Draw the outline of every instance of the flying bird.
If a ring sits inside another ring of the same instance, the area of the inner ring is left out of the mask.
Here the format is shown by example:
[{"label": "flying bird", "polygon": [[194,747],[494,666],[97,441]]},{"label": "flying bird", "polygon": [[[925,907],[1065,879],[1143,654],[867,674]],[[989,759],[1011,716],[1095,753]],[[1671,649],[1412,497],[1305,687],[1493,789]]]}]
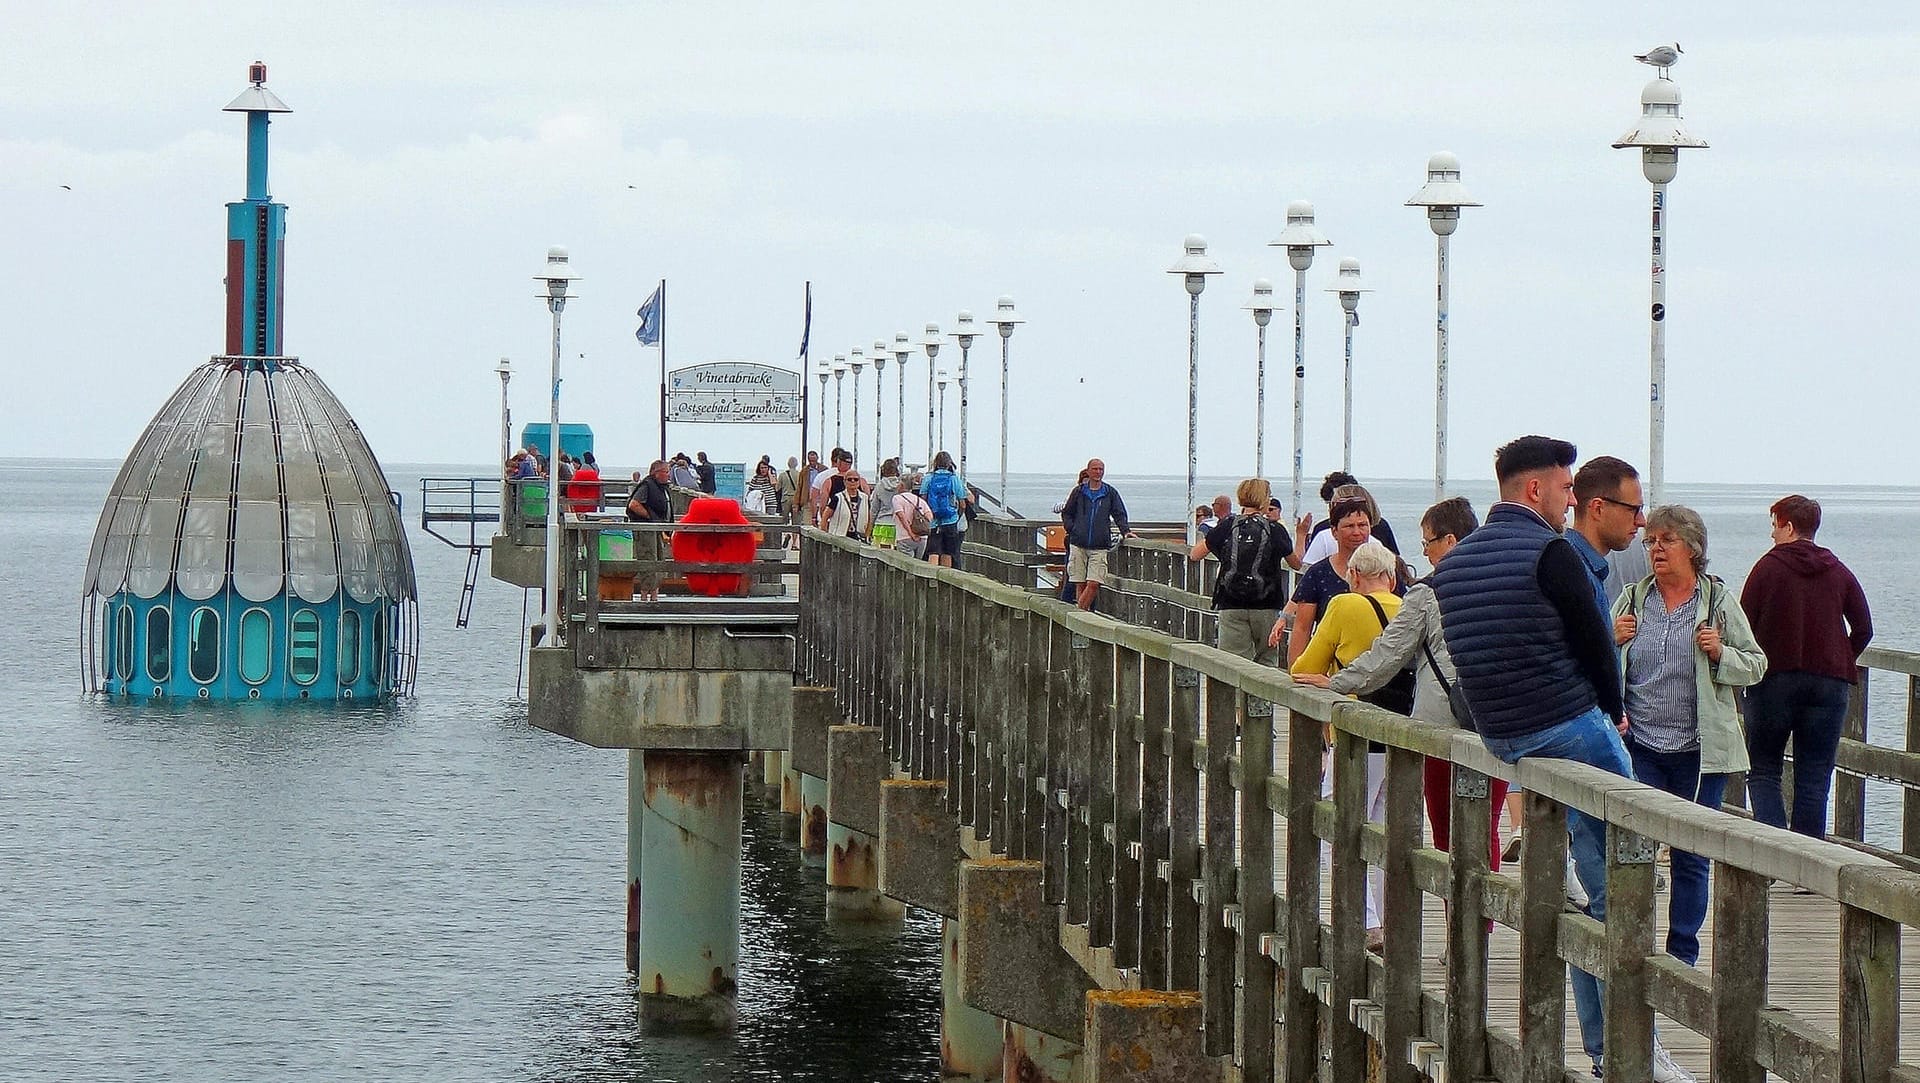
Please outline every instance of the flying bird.
[{"label": "flying bird", "polygon": [[74,189],[69,185],[63,184],[59,186],[65,190],[70,191]]},{"label": "flying bird", "polygon": [[1667,77],[1667,70],[1675,63],[1683,51],[1677,42],[1658,45],[1641,54],[1634,56],[1637,61],[1657,68],[1662,79]]}]

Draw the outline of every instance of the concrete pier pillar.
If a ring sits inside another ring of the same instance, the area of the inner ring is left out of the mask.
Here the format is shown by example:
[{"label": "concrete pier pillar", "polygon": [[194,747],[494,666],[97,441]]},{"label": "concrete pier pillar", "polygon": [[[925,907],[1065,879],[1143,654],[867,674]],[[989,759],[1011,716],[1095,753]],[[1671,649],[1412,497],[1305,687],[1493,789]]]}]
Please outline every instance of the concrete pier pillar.
[{"label": "concrete pier pillar", "polygon": [[881,922],[900,920],[904,915],[904,904],[883,895],[879,890],[878,857],[878,840],[875,836],[849,828],[829,818],[826,825],[827,853],[827,888],[826,907],[828,920]]},{"label": "concrete pier pillar", "polygon": [[783,814],[794,818],[793,822],[796,826],[801,812],[800,775],[792,763],[792,756],[790,752],[783,751],[779,753],[780,776],[780,808]]},{"label": "concrete pier pillar", "polygon": [[765,751],[757,754],[760,758],[760,772],[758,776],[762,787],[761,796],[766,807],[776,809],[781,808],[781,762],[785,753],[777,751]]},{"label": "concrete pier pillar", "polygon": [[824,867],[827,863],[828,838],[827,819],[827,779],[807,774],[800,774],[800,845],[803,862],[812,867]]},{"label": "concrete pier pillar", "polygon": [[1196,992],[1126,991],[1100,990],[1087,994],[1086,1014],[1087,1083],[1185,1083],[1217,1073],[1216,1063],[1205,1054],[1203,1035],[1203,1010],[1200,997]]},{"label": "concrete pier pillar", "polygon": [[1005,1040],[1003,1021],[964,1003],[960,987],[958,931],[952,919],[943,919],[941,1050],[941,1076],[942,1080],[996,1081],[1021,1078],[1004,1076]]},{"label": "concrete pier pillar", "polygon": [[626,854],[625,966],[629,972],[637,973],[639,964],[640,891],[644,794],[644,755],[638,750],[629,750],[627,839]]},{"label": "concrete pier pillar", "polygon": [[637,971],[642,1019],[691,1028],[725,1028],[733,1026],[736,1010],[736,979],[739,950],[742,789],[743,774],[738,753],[642,752],[641,865],[647,876],[638,894],[639,936]]},{"label": "concrete pier pillar", "polygon": [[[1001,1076],[1003,1080],[1024,1083],[1077,1083],[1082,1056],[1081,1047],[1053,1035],[1008,1021],[1003,1024],[1005,1032]],[[1196,1075],[1195,1079],[1206,1078]]]}]

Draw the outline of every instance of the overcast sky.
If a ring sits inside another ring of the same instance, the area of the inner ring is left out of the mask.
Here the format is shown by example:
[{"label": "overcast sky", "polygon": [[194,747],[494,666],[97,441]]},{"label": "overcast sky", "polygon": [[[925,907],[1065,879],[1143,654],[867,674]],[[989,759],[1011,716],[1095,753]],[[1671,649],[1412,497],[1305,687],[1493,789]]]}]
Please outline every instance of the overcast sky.
[{"label": "overcast sky", "polygon": [[[257,56],[293,112],[273,124],[273,195],[289,207],[286,344],[341,396],[386,462],[485,462],[496,453],[500,356],[513,358],[515,424],[545,417],[548,321],[531,279],[550,243],[567,245],[582,281],[565,317],[565,417],[594,424],[604,461],[643,463],[657,443],[658,352],[634,342],[634,309],[664,276],[670,362],[795,359],[803,281],[813,280],[815,360],[1014,297],[1028,322],[1013,337],[1012,469],[1060,472],[1097,453],[1116,475],[1184,472],[1187,297],[1167,270],[1189,231],[1206,235],[1225,270],[1201,297],[1201,473],[1251,470],[1255,332],[1243,305],[1257,276],[1292,297],[1284,251],[1269,248],[1291,199],[1312,199],[1331,239],[1307,278],[1307,473],[1339,465],[1341,315],[1330,288],[1339,257],[1358,257],[1369,285],[1356,342],[1356,473],[1421,478],[1432,473],[1434,240],[1410,197],[1433,150],[1457,152],[1475,198],[1453,242],[1452,461],[1455,476],[1487,477],[1491,447],[1522,431],[1550,432],[1645,465],[1647,442],[1648,189],[1635,153],[1608,146],[1634,123],[1649,70],[1631,55],[1677,38],[1686,123],[1713,148],[1685,153],[1669,200],[1669,476],[1673,481],[1920,483],[1912,442],[1919,90],[1915,9],[1895,2],[1833,9],[1803,3],[1526,5],[1294,3],[811,4],[469,3],[184,4],[9,5],[0,89],[0,346],[8,381],[0,454],[119,458],[188,370],[222,347],[223,204],[244,194],[244,122],[223,112]],[[1291,312],[1279,312],[1269,333],[1268,474],[1285,474],[1290,436]],[[797,448],[794,428],[683,426],[669,442],[726,460]],[[971,455],[981,475],[998,459],[997,341],[975,347]],[[909,447],[923,441],[925,359],[909,365]],[[872,371],[867,372],[861,461],[871,458]]]}]

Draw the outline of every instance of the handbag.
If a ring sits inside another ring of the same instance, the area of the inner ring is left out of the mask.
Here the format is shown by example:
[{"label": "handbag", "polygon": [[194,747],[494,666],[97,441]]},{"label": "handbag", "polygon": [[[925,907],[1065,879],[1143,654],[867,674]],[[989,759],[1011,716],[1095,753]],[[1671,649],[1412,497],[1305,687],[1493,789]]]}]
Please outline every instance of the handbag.
[{"label": "handbag", "polygon": [[[1402,715],[1408,715],[1412,712],[1416,682],[1415,675],[1411,667],[1399,671],[1385,684],[1371,692],[1363,694],[1359,697],[1362,701]],[[1384,632],[1389,621],[1380,603],[1369,595],[1362,595],[1374,610]]]},{"label": "handbag", "polygon": [[1443,674],[1429,644],[1423,638],[1422,649],[1431,670],[1446,695],[1451,713],[1457,726],[1471,731],[1476,729],[1473,721],[1472,712],[1463,691],[1456,682],[1449,682]]}]

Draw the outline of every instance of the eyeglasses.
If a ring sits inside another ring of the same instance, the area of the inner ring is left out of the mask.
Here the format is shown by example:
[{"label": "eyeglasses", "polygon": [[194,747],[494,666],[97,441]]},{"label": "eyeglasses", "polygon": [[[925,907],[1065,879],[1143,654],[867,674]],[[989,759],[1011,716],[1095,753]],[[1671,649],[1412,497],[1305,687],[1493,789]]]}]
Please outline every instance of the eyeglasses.
[{"label": "eyeglasses", "polygon": [[1421,546],[1423,551],[1430,548],[1443,540],[1449,535],[1442,535],[1429,538],[1422,537]]},{"label": "eyeglasses", "polygon": [[1629,503],[1608,497],[1598,497],[1606,503],[1611,504],[1630,511],[1637,517],[1644,511],[1645,505]]},{"label": "eyeglasses", "polygon": [[1646,549],[1651,550],[1681,547],[1685,544],[1681,539],[1667,536],[1646,536],[1642,543]]}]

